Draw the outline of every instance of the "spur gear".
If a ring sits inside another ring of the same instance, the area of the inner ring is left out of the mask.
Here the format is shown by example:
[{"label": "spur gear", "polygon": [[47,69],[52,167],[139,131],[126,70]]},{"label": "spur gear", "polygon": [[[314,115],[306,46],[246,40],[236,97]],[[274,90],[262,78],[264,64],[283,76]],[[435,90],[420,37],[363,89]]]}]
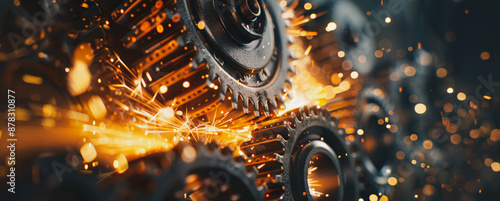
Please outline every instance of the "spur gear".
[{"label": "spur gear", "polygon": [[[108,38],[98,54],[96,73],[110,79],[94,85],[96,89],[125,80],[128,85],[142,89],[142,94],[146,93],[166,106],[171,106],[187,113],[190,118],[197,118],[203,121],[229,127],[238,126],[238,122],[245,122],[261,119],[273,114],[283,105],[283,96],[286,85],[290,85],[289,74],[293,70],[288,61],[291,57],[287,49],[290,40],[286,35],[285,24],[280,17],[283,9],[276,2],[269,0],[248,0],[244,1],[222,0],[211,1],[187,0],[176,1],[172,0],[154,0],[126,1],[122,3],[108,16],[101,19],[102,25],[108,34]],[[113,94],[117,91],[104,89],[105,94]],[[120,81],[115,77],[116,73],[124,74]]]},{"label": "spur gear", "polygon": [[257,124],[257,128],[252,133],[253,139],[242,144],[240,148],[248,156],[247,166],[259,168],[259,173],[257,179],[257,184],[266,184],[269,189],[266,194],[266,200],[356,200],[358,189],[356,171],[342,135],[344,131],[337,129],[335,120],[330,119],[329,113],[325,110],[321,110],[316,107],[305,107],[293,110],[281,116],[267,120]]},{"label": "spur gear", "polygon": [[250,170],[245,167],[244,160],[240,157],[233,158],[233,152],[228,148],[220,148],[213,143],[206,145],[193,146],[187,143],[180,143],[174,150],[153,154],[131,162],[128,171],[124,174],[113,177],[104,184],[109,185],[120,190],[116,195],[119,200],[126,198],[134,200],[200,200],[213,201],[226,200],[257,201],[264,199],[265,186],[255,186],[256,170]]}]

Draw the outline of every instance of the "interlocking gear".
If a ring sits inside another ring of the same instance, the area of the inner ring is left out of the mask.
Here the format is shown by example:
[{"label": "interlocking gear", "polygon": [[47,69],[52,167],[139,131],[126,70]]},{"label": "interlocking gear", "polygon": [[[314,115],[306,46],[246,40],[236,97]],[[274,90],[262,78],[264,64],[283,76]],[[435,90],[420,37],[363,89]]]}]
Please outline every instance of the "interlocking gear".
[{"label": "interlocking gear", "polygon": [[255,166],[260,170],[257,179],[257,184],[266,184],[269,189],[265,195],[268,200],[356,200],[358,195],[357,173],[349,151],[342,136],[344,132],[336,127],[336,122],[330,118],[329,113],[316,107],[305,107],[293,110],[279,117],[267,120],[257,124],[258,128],[252,131],[253,139],[241,145],[241,149],[248,157],[247,166]]},{"label": "interlocking gear", "polygon": [[[142,93],[154,98],[167,106],[171,106],[188,114],[190,118],[195,118],[221,126],[238,126],[242,122],[261,119],[273,114],[283,105],[283,95],[286,89],[285,84],[291,84],[288,74],[293,71],[289,63],[290,55],[287,48],[290,41],[286,34],[285,24],[281,18],[282,8],[276,2],[265,0],[227,1],[223,0],[211,1],[201,1],[145,0],[132,2],[125,1],[114,10],[108,20],[104,15],[101,22],[109,37],[98,54],[100,69],[96,73],[108,79],[94,85],[97,88],[124,80],[128,85],[142,87]],[[112,94],[116,92],[104,88],[104,94]],[[116,73],[124,75],[119,78],[114,78]]]}]

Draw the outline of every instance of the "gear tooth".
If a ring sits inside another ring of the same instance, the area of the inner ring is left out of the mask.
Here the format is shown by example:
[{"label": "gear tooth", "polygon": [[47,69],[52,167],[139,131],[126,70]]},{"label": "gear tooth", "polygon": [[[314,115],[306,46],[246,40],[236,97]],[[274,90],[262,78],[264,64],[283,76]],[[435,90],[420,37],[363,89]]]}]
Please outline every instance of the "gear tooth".
[{"label": "gear tooth", "polygon": [[241,99],[243,106],[243,107],[245,114],[248,114],[249,112],[249,103],[248,99],[244,99],[243,97],[239,96],[235,96],[235,98],[233,98],[233,104],[237,104],[239,99],[240,101]]},{"label": "gear tooth", "polygon": [[[285,124],[285,128],[290,132],[294,130],[291,126],[290,123],[292,122],[288,122]],[[296,120],[296,118],[293,119]],[[288,144],[288,141],[287,142]]]},{"label": "gear tooth", "polygon": [[266,185],[260,185],[262,186],[257,186],[257,189],[262,196],[263,194],[263,198],[266,192],[267,192],[268,188]]},{"label": "gear tooth", "polygon": [[217,78],[218,77],[214,69],[213,70],[211,66],[208,66],[209,70],[210,68],[209,73],[209,79],[210,81],[214,81],[216,77]]},{"label": "gear tooth", "polygon": [[191,63],[193,63],[193,67],[196,66],[196,69],[201,64],[205,63],[205,64],[207,63],[205,59],[206,58],[204,58],[200,56],[199,56],[195,58],[194,62]]},{"label": "gear tooth", "polygon": [[260,102],[259,105],[261,105],[262,109],[263,109],[266,116],[267,117],[269,117],[270,112],[269,111],[269,106],[267,102],[268,101],[258,101]]},{"label": "gear tooth", "polygon": [[260,116],[259,107],[259,102],[254,100],[253,98],[248,98],[248,101],[251,102],[253,107],[250,108],[249,106],[249,110],[250,114],[252,111],[256,117],[259,117]]},{"label": "gear tooth", "polygon": [[288,36],[287,39],[288,39],[288,43],[293,44],[295,43],[295,38],[292,36]]},{"label": "gear tooth", "polygon": [[318,118],[322,120],[324,119],[320,117],[322,116],[316,112],[319,112],[313,108],[315,108],[315,106],[314,106],[310,108],[310,117],[313,118]]},{"label": "gear tooth", "polygon": [[295,55],[297,54],[293,51],[288,51],[288,58],[292,60],[293,62],[293,60],[297,60],[299,58]]},{"label": "gear tooth", "polygon": [[284,164],[284,156],[276,153],[275,155],[276,161],[282,164]]},{"label": "gear tooth", "polygon": [[232,95],[232,102],[231,100],[232,108],[234,109],[238,108],[238,93],[235,91],[231,89],[233,88],[229,87],[228,88],[228,89]]},{"label": "gear tooth", "polygon": [[220,86],[221,84],[221,91],[223,91],[226,95],[229,89],[228,85],[222,82],[221,82]]},{"label": "gear tooth", "polygon": [[291,26],[291,21],[289,20],[284,20],[284,24],[286,28],[292,27]]},{"label": "gear tooth", "polygon": [[339,119],[336,117],[330,117],[330,121],[334,123],[334,125],[338,125],[339,123]]},{"label": "gear tooth", "polygon": [[294,94],[290,93],[285,94],[287,95],[287,98],[291,100],[292,98],[293,100],[293,95]]},{"label": "gear tooth", "polygon": [[278,99],[276,98],[280,96],[273,96],[275,97],[271,99],[270,102],[274,111],[274,112],[278,113],[279,109],[278,107],[278,103],[276,99]]},{"label": "gear tooth", "polygon": [[258,170],[255,166],[251,167],[251,169],[249,171],[245,170],[245,166],[244,165],[242,166],[244,171],[247,173],[247,177],[252,180],[254,180],[252,181],[256,180],[258,174]]},{"label": "gear tooth", "polygon": [[280,135],[276,136],[278,137],[278,139],[283,146],[284,146],[289,142],[287,140]]},{"label": "gear tooth", "polygon": [[295,66],[291,65],[290,64],[287,71],[295,75],[297,73],[296,70]]},{"label": "gear tooth", "polygon": [[226,92],[223,90],[221,90],[219,94],[220,101],[224,101],[226,96]]},{"label": "gear tooth", "polygon": [[[276,97],[278,97],[279,104],[283,106],[285,106],[285,101],[283,96],[280,95]],[[281,91],[284,93],[284,90]]]},{"label": "gear tooth", "polygon": [[285,12],[287,9],[287,7],[285,6],[279,5],[278,7],[280,8],[281,12]]},{"label": "gear tooth", "polygon": [[299,124],[301,122],[295,113],[292,113],[292,117],[294,122],[296,123],[294,124]]},{"label": "gear tooth", "polygon": [[325,117],[324,118],[327,120],[325,121],[332,121],[332,115],[331,117],[332,113],[330,111],[324,110],[320,110],[323,111],[324,115],[320,115]]},{"label": "gear tooth", "polygon": [[191,64],[192,70],[196,70],[199,66],[199,63],[195,61],[193,61],[189,64]]},{"label": "gear tooth", "polygon": [[[303,106],[305,107],[301,108],[300,115],[301,113],[302,121],[305,121],[303,120],[308,119],[311,117],[304,111],[309,108],[306,107],[308,106]],[[309,115],[312,115],[310,112]]]}]

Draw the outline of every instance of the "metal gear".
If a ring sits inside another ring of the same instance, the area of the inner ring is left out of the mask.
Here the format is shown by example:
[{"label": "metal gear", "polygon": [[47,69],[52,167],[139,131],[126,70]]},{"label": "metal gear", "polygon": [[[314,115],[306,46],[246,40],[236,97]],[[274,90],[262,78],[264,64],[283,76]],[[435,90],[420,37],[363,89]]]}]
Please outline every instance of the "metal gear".
[{"label": "metal gear", "polygon": [[[106,69],[111,70],[106,77],[110,79],[100,83],[95,82],[94,88],[98,89],[104,85],[116,82],[113,72],[125,73],[129,85],[144,87],[143,91],[166,105],[188,112],[189,117],[229,127],[238,126],[240,122],[262,119],[275,113],[283,104],[283,95],[286,90],[286,85],[290,85],[289,73],[294,71],[288,61],[291,57],[287,49],[290,40],[285,33],[285,24],[281,19],[282,8],[275,1],[267,0],[227,1],[223,0],[211,1],[202,1],[144,0],[142,1],[125,1],[112,11],[109,17],[101,19],[102,27],[108,30],[108,39],[104,40],[104,47],[99,50],[97,74],[105,74]],[[111,94],[116,92],[105,89],[104,93]]]},{"label": "metal gear", "polygon": [[266,194],[267,200],[353,200],[357,199],[358,186],[356,172],[351,156],[342,136],[343,131],[336,128],[336,122],[330,118],[329,113],[325,110],[321,110],[316,107],[305,107],[293,110],[279,117],[270,119],[257,124],[258,128],[252,132],[253,140],[241,144],[241,150],[248,156],[247,166],[255,166],[260,170],[257,179],[257,184],[266,184],[269,189]]},{"label": "metal gear", "polygon": [[131,162],[129,168],[125,174],[117,175],[106,181],[104,185],[108,185],[122,191],[116,193],[117,199],[148,200],[228,200],[256,201],[263,200],[265,191],[265,186],[255,186],[256,173],[256,169],[249,169],[245,167],[244,160],[239,157],[233,158],[233,152],[228,148],[221,148],[213,143],[206,145],[193,146],[187,143],[181,143],[172,151],[153,154]]}]

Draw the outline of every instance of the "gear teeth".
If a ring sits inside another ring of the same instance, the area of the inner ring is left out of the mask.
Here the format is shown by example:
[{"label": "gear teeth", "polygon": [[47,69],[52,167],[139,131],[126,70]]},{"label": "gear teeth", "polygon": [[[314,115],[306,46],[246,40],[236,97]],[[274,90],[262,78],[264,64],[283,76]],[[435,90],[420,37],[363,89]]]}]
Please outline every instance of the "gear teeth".
[{"label": "gear teeth", "polygon": [[263,110],[266,117],[269,117],[270,115],[269,106],[267,102],[268,101],[262,100],[258,102],[260,103],[259,104],[260,106]]},{"label": "gear teeth", "polygon": [[226,98],[227,90],[227,85],[225,85],[224,81],[223,81],[219,79],[218,80],[221,86],[219,95],[219,99],[222,103]]},{"label": "gear teeth", "polygon": [[[285,105],[285,101],[283,96],[280,95],[276,97],[278,97],[279,104],[282,106],[283,106]],[[282,90],[282,93],[285,93],[285,90]]]},{"label": "gear teeth", "polygon": [[294,125],[298,124],[302,122],[299,118],[303,117],[304,116],[300,115],[299,116],[294,113],[292,113],[293,122],[296,124]]},{"label": "gear teeth", "polygon": [[229,93],[227,92],[229,91],[227,90],[231,90],[228,86],[228,85],[221,81],[221,93],[224,92],[224,96],[227,94],[230,94],[232,92],[230,91],[229,92]]},{"label": "gear teeth", "polygon": [[[274,48],[279,50],[272,55],[273,62],[268,62],[274,67],[266,66],[263,70],[260,79],[256,76],[251,78],[258,84],[266,83],[266,87],[258,87],[244,83],[238,79],[252,74],[239,73],[239,70],[228,71],[227,64],[222,64],[223,57],[216,57],[208,46],[204,38],[199,36],[200,29],[190,21],[193,13],[189,10],[188,1],[180,1],[168,0],[162,5],[155,5],[155,0],[146,1],[125,2],[111,12],[112,23],[129,27],[129,33],[120,34],[121,44],[126,50],[122,48],[114,48],[109,51],[113,54],[126,53],[144,46],[146,50],[141,50],[144,54],[130,59],[131,74],[143,73],[143,77],[147,76],[149,80],[143,80],[144,90],[149,95],[158,93],[160,89],[168,89],[166,93],[158,96],[157,100],[165,105],[171,105],[190,114],[190,118],[200,118],[202,122],[206,120],[210,121],[224,119],[244,119],[250,121],[260,121],[269,116],[277,115],[280,105],[284,105],[284,101],[280,98],[280,104],[275,100],[275,96],[280,96],[286,82],[291,85],[291,81],[286,79],[293,70],[288,59],[290,52],[287,46],[295,39],[286,34],[286,27],[290,27],[290,20],[281,18],[286,9],[275,2],[267,2],[265,9],[277,20],[274,24],[276,42]],[[220,126],[235,127],[240,126],[235,121]],[[230,88],[233,95],[233,101],[228,100],[227,88]],[[146,15],[143,11],[150,7],[155,9]],[[150,26],[142,26],[141,22],[148,22]],[[160,32],[153,27],[165,27]],[[215,112],[219,108],[225,113]],[[110,57],[102,60],[110,61]],[[117,57],[112,60],[118,60],[121,58]],[[242,95],[241,102],[238,96]],[[111,42],[107,45],[114,46]],[[134,85],[136,83],[125,83]],[[219,89],[212,87],[216,85]]]},{"label": "gear teeth", "polygon": [[260,116],[259,107],[259,102],[251,98],[248,98],[248,102],[253,106],[251,107],[249,107],[249,112],[253,113],[256,117],[259,117]]},{"label": "gear teeth", "polygon": [[295,38],[292,36],[288,36],[287,39],[288,39],[288,43],[290,44],[294,44],[295,42]]},{"label": "gear teeth", "polygon": [[288,7],[284,6],[279,5],[278,7],[280,8],[281,12],[284,12],[288,9],[286,8]]},{"label": "gear teeth", "polygon": [[284,23],[286,28],[290,28],[291,26],[291,21],[289,20],[284,20]]},{"label": "gear teeth", "polygon": [[276,96],[270,100],[270,102],[274,111],[274,113],[278,113],[279,109],[278,107],[278,103],[276,99],[278,99],[276,98],[280,96]]},{"label": "gear teeth", "polygon": [[206,61],[203,57],[197,56],[199,57],[196,57],[194,62],[191,62],[196,64],[197,65],[193,65],[193,68],[198,68],[196,67],[200,65],[198,64],[206,63]]},{"label": "gear teeth", "polygon": [[[314,127],[323,127],[327,132],[320,134],[315,134],[317,139],[326,143],[338,154],[351,156],[350,152],[345,141],[336,125],[330,118],[329,112],[316,106],[306,107],[295,108],[280,116],[275,118],[269,118],[257,124],[258,128],[252,131],[253,140],[241,144],[241,150],[251,159],[247,162],[247,166],[254,166],[259,167],[259,176],[256,178],[258,183],[263,182],[269,187],[266,195],[278,200],[293,200],[293,196],[291,190],[291,168],[294,150],[301,145],[295,143],[304,143],[299,140],[301,135],[307,134],[308,129]],[[357,171],[348,171],[346,178],[348,180],[347,189],[349,200],[357,199],[358,186],[357,181]],[[342,157],[339,162],[343,168],[356,170],[350,157]]]},{"label": "gear teeth", "polygon": [[208,66],[209,70],[209,79],[210,81],[214,81],[216,77],[217,78],[218,77],[214,70],[211,69],[214,67]]},{"label": "gear teeth", "polygon": [[[243,103],[242,109],[245,114],[249,114],[250,110],[249,112],[248,102],[246,102],[242,99],[238,99]],[[238,102],[239,101],[235,101],[233,98],[233,106],[234,104],[237,108]],[[237,98],[236,100],[238,100]]]},{"label": "gear teeth", "polygon": [[287,71],[288,72],[293,74],[294,76],[296,74],[296,70],[295,66],[290,65]]}]

